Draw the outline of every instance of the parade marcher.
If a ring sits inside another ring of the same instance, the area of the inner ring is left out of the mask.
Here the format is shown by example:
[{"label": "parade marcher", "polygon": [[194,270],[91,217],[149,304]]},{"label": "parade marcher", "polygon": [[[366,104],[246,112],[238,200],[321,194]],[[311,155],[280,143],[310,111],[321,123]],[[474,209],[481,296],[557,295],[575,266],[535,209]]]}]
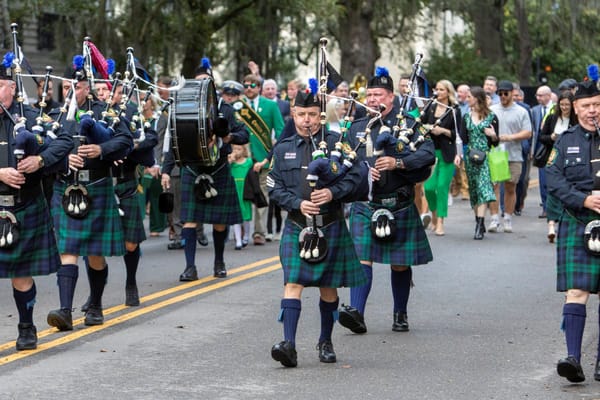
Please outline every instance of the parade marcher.
[{"label": "parade marcher", "polygon": [[[10,278],[12,282],[13,294],[19,317],[16,350],[28,350],[37,348],[37,331],[33,321],[33,309],[36,299],[36,288],[33,276],[50,274],[57,271],[61,264],[48,205],[43,195],[41,183],[43,174],[67,170],[66,158],[72,146],[72,141],[69,135],[59,126],[55,133],[57,137],[46,145],[23,149],[21,139],[29,135],[36,143],[39,136],[32,133],[38,112],[31,107],[15,102],[16,84],[8,73],[10,66],[0,65],[0,151],[0,198],[2,234],[0,241],[0,278]],[[26,150],[23,156],[18,162],[14,149]],[[25,118],[24,122],[15,120],[15,116]],[[20,105],[23,111],[21,116]]]},{"label": "parade marcher", "polygon": [[[359,158],[368,161],[373,180],[372,199],[367,202],[354,202],[351,209],[350,220],[351,232],[358,257],[368,278],[368,283],[360,287],[353,287],[350,292],[350,306],[342,306],[339,315],[340,324],[356,333],[365,333],[367,329],[364,320],[365,305],[372,285],[372,267],[374,262],[391,265],[391,282],[394,304],[392,330],[397,331],[408,331],[407,307],[412,279],[412,266],[429,263],[433,257],[418,211],[414,203],[414,191],[415,183],[425,180],[429,175],[431,166],[435,161],[435,149],[431,139],[425,139],[413,152],[406,148],[404,153],[397,157],[386,155],[376,158],[367,152],[368,142],[375,143],[383,128],[390,129],[397,124],[397,116],[401,111],[393,106],[394,96],[392,79],[384,68],[378,69],[378,73],[369,79],[367,87],[367,107],[377,110],[381,105],[385,106],[380,118],[376,120],[370,130],[370,137],[366,137],[366,128],[370,121],[368,117],[354,121],[349,131],[349,139],[352,149],[361,138],[367,140],[367,145],[359,147],[358,152]],[[397,229],[385,240],[372,234],[372,218],[375,212],[384,213],[384,209],[392,213]],[[411,140],[416,140],[418,135],[414,134]]]},{"label": "parade marcher", "polygon": [[125,118],[106,122],[112,129],[111,136],[106,136],[101,122],[106,107],[104,103],[94,99],[90,92],[90,83],[86,77],[81,56],[75,56],[73,69],[66,75],[74,80],[63,81],[63,94],[66,99],[71,91],[76,100],[77,108],[76,119],[65,125],[66,130],[80,140],[75,143],[75,152],[69,155],[69,174],[58,177],[55,184],[52,202],[52,210],[61,260],[61,266],[57,273],[60,303],[60,308],[49,312],[47,319],[48,324],[62,331],[72,330],[72,303],[78,275],[78,256],[88,256],[87,269],[90,287],[90,304],[85,316],[85,325],[101,325],[104,321],[102,310],[102,296],[108,273],[105,257],[125,255],[125,250],[122,226],[116,202],[111,170],[114,162],[125,158],[133,147],[133,139]]},{"label": "parade marcher", "polygon": [[[557,244],[557,291],[565,292],[562,329],[565,333],[567,352],[567,357],[557,363],[557,373],[571,382],[581,382],[586,379],[581,366],[581,349],[584,329],[586,321],[586,305],[591,293],[598,293],[600,289],[600,247],[598,243],[600,220],[600,181],[598,177],[600,153],[600,131],[598,127],[600,115],[600,92],[594,79],[578,83],[575,90],[573,106],[578,118],[578,124],[562,133],[555,144],[546,165],[547,181],[549,193],[559,199],[565,209],[560,217]],[[600,381],[600,345],[593,378]]]},{"label": "parade marcher", "polygon": [[432,175],[424,184],[425,195],[432,214],[432,225],[437,236],[444,236],[444,220],[448,213],[448,198],[451,181],[455,171],[455,163],[457,151],[456,144],[457,133],[461,118],[460,110],[458,109],[453,84],[447,80],[439,80],[435,88],[437,96],[435,104],[429,108],[422,120],[427,124],[431,124],[430,136],[435,145],[436,157],[436,163]]},{"label": "parade marcher", "polygon": [[[259,175],[259,182],[264,194],[267,198],[266,179],[268,173],[269,153],[272,148],[272,136],[278,141],[284,126],[284,121],[277,105],[270,100],[260,95],[261,89],[261,81],[254,75],[250,74],[245,76],[243,82],[246,101],[264,123],[268,131],[260,132],[256,131],[252,131],[250,135],[250,144],[251,154],[255,163],[253,168]],[[254,226],[253,241],[255,245],[264,245],[266,241],[266,230],[264,226],[264,220],[265,208],[255,207],[254,218]]]},{"label": "parade marcher", "polygon": [[477,86],[472,88],[466,96],[470,111],[463,117],[460,132],[465,149],[465,155],[464,159],[467,178],[470,204],[475,214],[476,224],[474,236],[474,240],[483,240],[485,232],[485,214],[488,203],[496,200],[488,163],[483,155],[487,153],[493,145],[497,145],[499,140],[497,135],[498,129],[498,121],[496,116],[489,108],[483,88]]},{"label": "parade marcher", "polygon": [[[213,277],[224,278],[228,275],[224,259],[224,249],[228,234],[228,226],[243,222],[236,191],[235,183],[228,160],[228,155],[231,151],[231,144],[248,144],[248,134],[244,126],[235,120],[233,107],[220,98],[218,104],[219,116],[227,121],[228,134],[221,138],[223,144],[219,150],[219,157],[214,166],[203,166],[187,165],[180,168],[182,193],[181,210],[181,220],[183,224],[181,235],[185,242],[184,247],[186,266],[179,278],[180,281],[193,281],[199,279],[195,261],[197,230],[197,225],[201,223],[213,225],[212,235],[214,247],[214,254]],[[217,195],[197,202],[194,188],[196,179],[201,174],[209,174],[213,180]],[[170,174],[175,166],[174,155],[172,150],[166,155],[162,173],[162,187],[168,189],[170,186]],[[212,71],[210,64],[202,63],[196,70],[195,75],[197,79],[212,79]]]},{"label": "parade marcher", "polygon": [[[360,176],[356,167],[351,168],[347,175],[330,186],[324,187],[317,182],[316,187],[312,192],[307,180],[307,167],[312,158],[311,154],[321,139],[313,139],[313,135],[320,137],[320,105],[314,92],[308,93],[299,92],[296,96],[293,114],[297,134],[282,140],[275,146],[272,163],[273,167],[267,179],[267,185],[271,199],[289,212],[285,222],[279,252],[284,275],[284,290],[279,321],[283,322],[284,340],[272,347],[271,356],[285,367],[297,367],[296,332],[301,310],[301,295],[305,286],[319,287],[320,295],[321,331],[317,347],[320,361],[327,363],[337,362],[331,338],[338,302],[337,288],[364,284],[365,278],[355,253],[343,214],[342,199],[353,192]],[[325,236],[328,248],[325,258],[319,261],[302,259],[299,250],[299,239],[311,216]],[[325,138],[329,149],[333,149],[338,136],[327,131]]]}]

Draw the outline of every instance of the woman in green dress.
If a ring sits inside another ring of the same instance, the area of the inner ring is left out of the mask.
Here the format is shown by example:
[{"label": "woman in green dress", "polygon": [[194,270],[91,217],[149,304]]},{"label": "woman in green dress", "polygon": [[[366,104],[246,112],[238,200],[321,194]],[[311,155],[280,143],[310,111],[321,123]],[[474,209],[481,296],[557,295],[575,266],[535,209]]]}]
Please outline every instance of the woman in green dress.
[{"label": "woman in green dress", "polygon": [[472,157],[477,150],[487,153],[492,146],[498,143],[498,120],[496,116],[489,108],[484,90],[480,87],[472,87],[467,99],[471,111],[463,117],[460,135],[466,149],[465,154],[465,165],[469,188],[470,202],[476,216],[476,225],[474,239],[479,240],[483,239],[485,231],[484,219],[486,208],[488,203],[496,200],[491,180],[489,167],[487,161],[475,162]]}]

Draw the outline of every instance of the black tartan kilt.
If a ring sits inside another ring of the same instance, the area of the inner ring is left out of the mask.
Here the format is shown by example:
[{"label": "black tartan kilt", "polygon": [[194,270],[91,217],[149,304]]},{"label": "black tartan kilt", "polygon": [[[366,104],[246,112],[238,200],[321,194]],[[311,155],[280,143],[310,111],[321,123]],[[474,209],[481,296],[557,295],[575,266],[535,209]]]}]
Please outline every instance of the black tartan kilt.
[{"label": "black tartan kilt", "polygon": [[[60,265],[60,260],[49,210],[44,196],[40,193],[34,200],[23,209],[15,213],[16,217],[20,224],[20,239],[12,249],[0,249],[0,278],[24,277],[50,274],[56,272]],[[12,208],[6,208],[9,212]]]},{"label": "black tartan kilt", "polygon": [[365,202],[354,202],[352,206],[349,220],[353,239],[357,254],[360,260],[400,266],[409,266],[425,264],[433,260],[432,252],[416,206],[412,202],[406,207],[393,212],[397,227],[395,239],[383,241],[375,239],[371,232],[371,218],[376,208],[373,204]]},{"label": "black tartan kilt", "polygon": [[125,254],[125,250],[122,226],[116,203],[114,188],[112,182],[112,178],[104,178],[85,186],[92,201],[91,210],[84,219],[75,219],[67,216],[62,206],[62,197],[69,184],[59,181],[55,183],[52,201],[52,211],[57,238],[58,247],[60,254],[70,254],[82,256],[92,255],[97,256],[121,256]]},{"label": "black tartan kilt", "polygon": [[302,228],[288,218],[285,223],[282,235],[279,252],[284,275],[284,283],[296,283],[308,287],[320,287],[331,288],[360,286],[367,283],[366,276],[355,253],[351,238],[344,220],[337,221],[321,229],[327,241],[329,250],[325,259],[319,263],[308,263],[299,257],[299,243],[298,239]]},{"label": "black tartan kilt", "polygon": [[575,214],[565,211],[560,219],[557,240],[557,291],[563,292],[572,289],[579,289],[593,293],[597,293],[600,289],[600,257],[587,253],[584,247],[584,235],[585,225],[592,220],[596,219],[600,219],[600,216],[591,211],[582,211]]},{"label": "black tartan kilt", "polygon": [[142,194],[138,191],[138,184],[137,180],[134,179],[115,185],[115,192],[120,200],[119,208],[125,213],[121,218],[124,240],[133,243],[142,243],[146,238],[145,229],[143,225],[143,220],[145,211],[141,204],[141,199]]},{"label": "black tartan kilt", "polygon": [[194,189],[196,176],[185,167],[181,168],[181,222],[189,222],[230,225],[243,223],[243,221],[234,179],[231,173],[230,166],[226,162],[212,177],[214,181],[214,185],[218,193],[216,197],[206,200],[198,201],[195,196]]}]

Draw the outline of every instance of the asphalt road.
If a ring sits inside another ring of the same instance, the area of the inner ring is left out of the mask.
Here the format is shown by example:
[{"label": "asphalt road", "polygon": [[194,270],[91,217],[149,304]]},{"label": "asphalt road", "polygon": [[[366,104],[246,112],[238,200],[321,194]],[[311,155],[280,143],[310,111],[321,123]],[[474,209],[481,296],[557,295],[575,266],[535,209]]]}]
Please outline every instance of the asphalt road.
[{"label": "asphalt road", "polygon": [[[374,286],[366,310],[367,335],[355,335],[336,324],[333,340],[338,360],[336,364],[320,364],[315,347],[319,332],[318,291],[312,288],[305,289],[297,342],[300,366],[287,370],[270,358],[270,347],[282,338],[282,326],[276,321],[282,289],[282,276],[277,257],[277,242],[234,251],[234,242],[227,243],[226,258],[230,273],[226,280],[212,279],[212,248],[199,248],[196,254],[202,280],[182,285],[177,279],[184,266],[183,251],[166,251],[166,236],[150,239],[142,244],[143,256],[138,277],[142,303],[140,307],[124,307],[124,265],[120,259],[109,259],[110,274],[105,296],[106,325],[92,328],[84,327],[79,319],[73,332],[59,333],[45,324],[46,313],[59,305],[54,276],[37,278],[38,296],[34,317],[40,338],[38,351],[14,352],[17,318],[9,282],[3,280],[0,298],[0,399],[168,399],[175,398],[210,399],[600,399],[600,383],[592,379],[598,338],[597,299],[591,299],[584,341],[583,367],[588,379],[584,384],[571,385],[555,374],[555,362],[564,355],[564,338],[560,328],[563,296],[555,291],[554,245],[547,243],[545,221],[537,217],[540,212],[538,190],[531,187],[523,216],[513,218],[514,233],[487,234],[483,241],[473,241],[474,218],[467,201],[455,200],[450,209],[443,238],[428,233],[434,253],[434,262],[413,268],[415,285],[409,305],[410,333],[392,333],[392,305],[388,266],[375,265]],[[74,306],[79,307],[87,296],[87,283],[82,269]],[[340,289],[340,302],[349,302],[349,289]]]}]

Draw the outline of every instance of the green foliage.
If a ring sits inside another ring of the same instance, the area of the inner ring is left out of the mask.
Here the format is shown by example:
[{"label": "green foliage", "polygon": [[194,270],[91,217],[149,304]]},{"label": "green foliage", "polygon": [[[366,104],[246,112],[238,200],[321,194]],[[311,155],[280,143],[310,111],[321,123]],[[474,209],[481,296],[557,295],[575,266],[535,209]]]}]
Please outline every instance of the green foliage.
[{"label": "green foliage", "polygon": [[502,65],[495,65],[484,59],[480,55],[474,47],[471,33],[463,35],[457,35],[450,39],[449,53],[445,53],[436,49],[432,50],[430,57],[426,60],[424,70],[428,79],[432,84],[441,79],[447,79],[456,84],[463,83],[480,86],[483,84],[484,78],[488,75],[492,75],[498,77],[498,79],[514,79],[514,76],[506,66]]}]

